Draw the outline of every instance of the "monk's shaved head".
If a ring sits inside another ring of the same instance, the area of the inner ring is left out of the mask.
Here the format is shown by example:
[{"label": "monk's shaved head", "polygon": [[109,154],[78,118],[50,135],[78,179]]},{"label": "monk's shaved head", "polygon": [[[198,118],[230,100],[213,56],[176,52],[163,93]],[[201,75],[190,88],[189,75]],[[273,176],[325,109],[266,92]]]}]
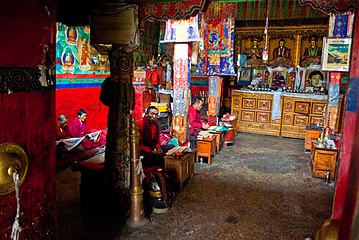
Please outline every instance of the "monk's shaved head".
[{"label": "monk's shaved head", "polygon": [[58,120],[61,121],[67,120],[68,118],[66,115],[62,114],[58,116]]}]

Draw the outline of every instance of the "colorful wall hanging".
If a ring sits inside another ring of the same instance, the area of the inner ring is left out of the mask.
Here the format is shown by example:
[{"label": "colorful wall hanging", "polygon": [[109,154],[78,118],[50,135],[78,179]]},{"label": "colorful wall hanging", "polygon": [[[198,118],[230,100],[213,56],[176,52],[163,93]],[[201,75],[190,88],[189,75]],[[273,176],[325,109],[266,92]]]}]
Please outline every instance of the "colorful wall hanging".
[{"label": "colorful wall hanging", "polygon": [[234,16],[236,8],[236,3],[211,3],[206,13],[201,15],[200,23],[201,27],[200,34],[203,39],[203,48],[199,50],[199,55],[197,63],[196,74],[199,75],[235,75],[234,62],[234,29],[235,21]]},{"label": "colorful wall hanging", "polygon": [[354,20],[354,16],[355,14],[353,12],[349,11],[349,12],[338,14],[331,13],[330,16],[329,20],[328,35],[330,37],[351,37],[352,35],[353,26]]},{"label": "colorful wall hanging", "polygon": [[108,77],[110,73],[108,56],[99,54],[95,48],[90,45],[90,26],[73,27],[69,27],[60,23],[57,23],[56,54],[56,77],[57,89],[64,88],[76,88],[99,87],[106,77]]},{"label": "colorful wall hanging", "polygon": [[144,30],[145,30],[140,36],[139,47],[135,49],[134,49],[133,53],[134,57],[134,64],[136,67],[139,66],[147,66],[151,59],[155,57],[157,57],[157,46],[159,41],[158,37],[159,31],[159,23],[157,22],[147,22],[144,26]]},{"label": "colorful wall hanging", "polygon": [[166,43],[167,42],[196,42],[201,40],[199,36],[198,27],[198,14],[197,16],[189,18],[190,19],[180,20],[174,20],[170,19],[166,21],[166,26],[165,30],[164,39],[162,42]]},{"label": "colorful wall hanging", "polygon": [[338,72],[330,72],[330,85],[328,95],[328,100],[327,119],[328,127],[331,129],[335,129],[336,122],[338,114],[338,107],[339,99],[340,93],[339,95],[340,89],[340,82],[342,77],[342,73]]},{"label": "colorful wall hanging", "polygon": [[222,83],[223,79],[222,77],[214,76],[210,76],[209,78],[209,82],[208,101],[208,116],[218,116],[220,108],[221,97],[222,89]]}]

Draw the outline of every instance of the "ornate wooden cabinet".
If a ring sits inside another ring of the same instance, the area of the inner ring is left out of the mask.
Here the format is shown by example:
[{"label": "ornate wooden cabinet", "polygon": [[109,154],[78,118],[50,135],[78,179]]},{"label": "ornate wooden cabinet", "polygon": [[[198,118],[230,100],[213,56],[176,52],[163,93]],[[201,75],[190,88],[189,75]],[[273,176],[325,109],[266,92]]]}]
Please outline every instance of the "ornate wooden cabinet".
[{"label": "ornate wooden cabinet", "polygon": [[[280,136],[280,130],[281,120],[272,120],[272,114],[273,94],[269,92],[265,93],[252,91],[251,92],[238,90],[239,91],[234,90],[232,93],[232,107],[231,105],[232,115],[237,116],[237,130],[242,132],[255,133],[269,135]],[[282,96],[281,101],[280,105],[282,105]]]},{"label": "ornate wooden cabinet", "polygon": [[300,138],[305,138],[306,130],[307,125],[316,123],[317,124],[323,125],[323,110],[324,112],[327,100],[327,95],[310,95],[304,94],[288,95],[284,94],[283,106],[282,119],[281,132],[281,136],[285,137]]},{"label": "ornate wooden cabinet", "polygon": [[[232,106],[231,104],[232,115],[237,116],[237,130],[243,132],[253,133],[296,138],[300,138],[304,139],[306,134],[306,127],[310,124],[316,124],[323,125],[323,110],[324,112],[327,104],[327,95],[293,94],[295,93],[283,93],[280,101],[282,112],[281,119],[273,121],[271,118],[273,105],[273,94],[269,92],[234,90],[232,93]],[[336,125],[336,132],[339,132],[342,111],[341,106],[342,102],[342,98],[339,99],[338,115]]]}]

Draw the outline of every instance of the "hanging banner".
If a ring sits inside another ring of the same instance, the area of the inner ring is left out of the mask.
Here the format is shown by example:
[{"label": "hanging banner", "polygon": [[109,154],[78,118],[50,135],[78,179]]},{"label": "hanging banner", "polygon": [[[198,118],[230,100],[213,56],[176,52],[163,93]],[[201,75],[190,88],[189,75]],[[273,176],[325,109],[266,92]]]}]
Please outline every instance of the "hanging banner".
[{"label": "hanging banner", "polygon": [[200,50],[196,68],[196,75],[235,75],[234,62],[234,31],[235,21],[234,16],[236,8],[236,3],[211,3],[206,13],[201,16],[200,24],[202,28],[200,34],[203,39],[203,46]]}]

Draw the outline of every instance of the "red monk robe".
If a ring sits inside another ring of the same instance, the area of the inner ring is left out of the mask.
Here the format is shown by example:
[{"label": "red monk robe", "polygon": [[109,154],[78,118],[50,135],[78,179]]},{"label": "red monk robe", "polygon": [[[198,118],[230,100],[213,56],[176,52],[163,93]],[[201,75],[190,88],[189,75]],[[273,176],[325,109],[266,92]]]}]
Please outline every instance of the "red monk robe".
[{"label": "red monk robe", "polygon": [[[72,123],[69,128],[72,137],[82,137],[87,134],[91,132],[89,129],[86,121],[82,122],[81,122],[79,118],[76,118]],[[88,139],[84,139],[81,143],[84,149],[92,149],[96,147],[102,146],[106,144],[106,133],[102,130],[101,133],[99,137],[95,142]]]},{"label": "red monk robe", "polygon": [[56,140],[71,138],[71,135],[68,127],[66,124],[62,129],[57,123],[56,125]]},{"label": "red monk robe", "polygon": [[203,122],[201,118],[201,114],[200,111],[196,110],[192,104],[189,108],[188,115],[189,133],[190,136],[194,136],[196,137],[203,127]]},{"label": "red monk robe", "polygon": [[149,152],[149,153],[153,151],[157,148],[160,148],[161,144],[159,134],[159,125],[157,121],[153,123],[150,123],[147,117],[143,117],[143,125],[140,131],[139,147],[140,151]]}]

